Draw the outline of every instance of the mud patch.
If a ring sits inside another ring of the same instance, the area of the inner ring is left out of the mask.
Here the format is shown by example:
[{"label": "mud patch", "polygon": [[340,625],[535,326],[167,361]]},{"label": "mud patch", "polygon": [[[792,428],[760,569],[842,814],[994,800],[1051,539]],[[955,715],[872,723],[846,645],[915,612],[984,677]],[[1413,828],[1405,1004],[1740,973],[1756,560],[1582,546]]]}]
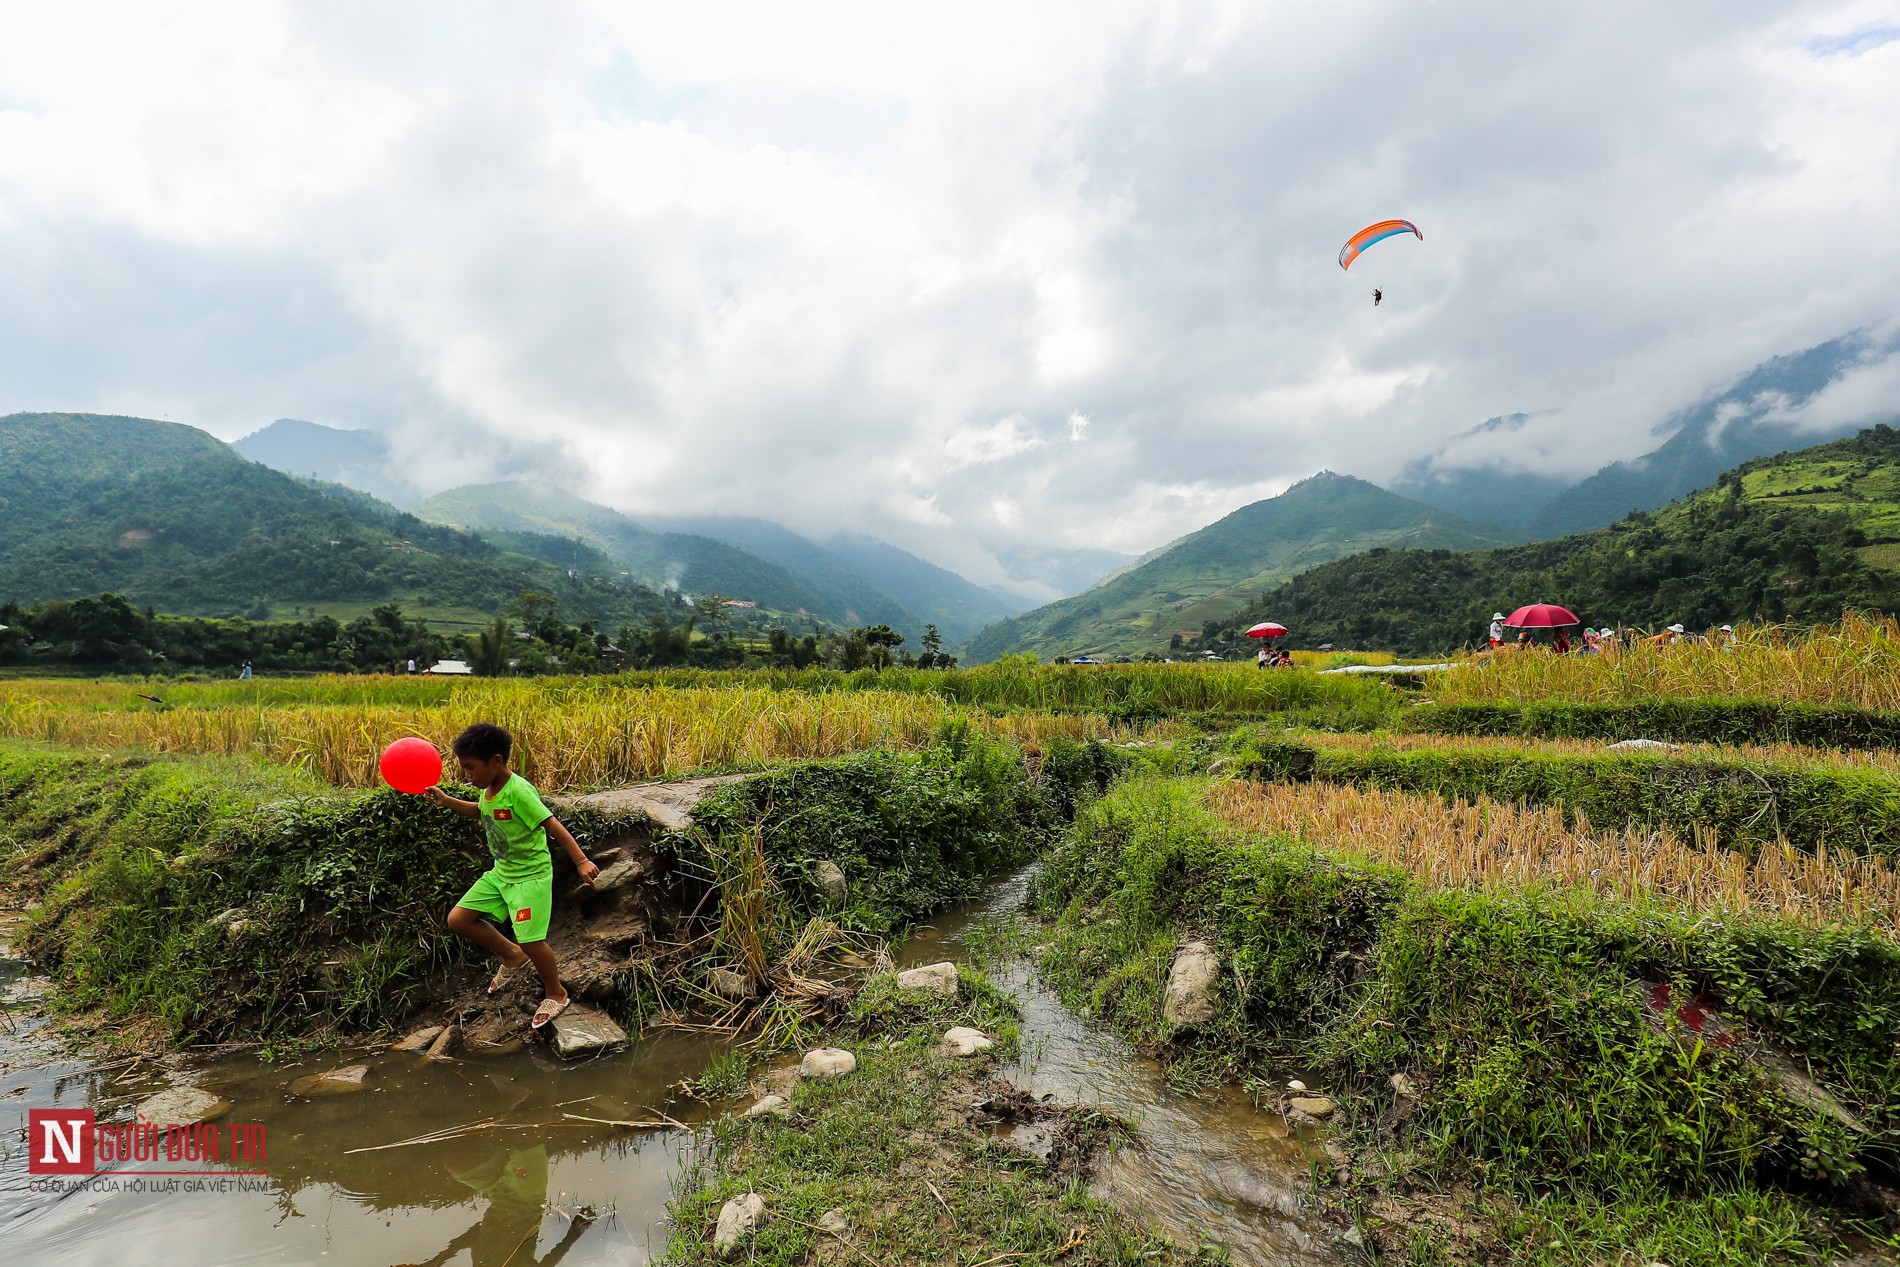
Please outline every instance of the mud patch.
[{"label": "mud patch", "polygon": [[1133,1129],[1127,1122],[1099,1108],[1060,1103],[1052,1093],[1037,1097],[1004,1079],[992,1079],[978,1090],[981,1097],[962,1111],[965,1123],[989,1131],[1007,1144],[1039,1160],[1051,1177],[1066,1182],[1086,1182],[1092,1175],[1095,1159],[1104,1149],[1133,1138]]}]

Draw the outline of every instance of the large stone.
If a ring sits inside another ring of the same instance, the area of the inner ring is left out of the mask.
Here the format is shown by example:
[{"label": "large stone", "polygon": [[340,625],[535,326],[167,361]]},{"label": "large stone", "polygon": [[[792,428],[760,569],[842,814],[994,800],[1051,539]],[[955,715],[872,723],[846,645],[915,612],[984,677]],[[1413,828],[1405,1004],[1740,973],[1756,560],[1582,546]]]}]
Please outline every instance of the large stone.
[{"label": "large stone", "polygon": [[460,1044],[461,1033],[459,1024],[450,1024],[442,1029],[426,1050],[426,1056],[431,1059],[445,1059],[454,1055]]},{"label": "large stone", "polygon": [[190,1125],[215,1117],[230,1108],[230,1102],[215,1094],[197,1087],[177,1085],[160,1092],[139,1103],[136,1109],[137,1119],[156,1125]]},{"label": "large stone", "polygon": [[583,1004],[572,1003],[548,1025],[553,1031],[553,1049],[561,1059],[575,1059],[595,1055],[625,1044],[629,1038],[626,1032],[604,1012]]},{"label": "large stone", "polygon": [[446,1027],[441,1025],[434,1025],[415,1031],[394,1045],[393,1049],[399,1051],[425,1051],[436,1040]]},{"label": "large stone", "polygon": [[755,1192],[728,1200],[720,1210],[713,1245],[716,1252],[725,1255],[734,1252],[743,1241],[755,1231],[765,1216],[766,1206],[762,1197]]},{"label": "large stone", "polygon": [[802,1079],[825,1079],[841,1077],[854,1071],[857,1064],[855,1056],[848,1051],[829,1047],[821,1047],[805,1053],[798,1068],[798,1076]]},{"label": "large stone", "polygon": [[1295,1097],[1289,1101],[1289,1107],[1295,1111],[1304,1114],[1317,1120],[1324,1120],[1332,1116],[1336,1110],[1335,1101],[1323,1096]]},{"label": "large stone", "polygon": [[942,1054],[955,1058],[968,1058],[993,1048],[994,1043],[980,1031],[966,1027],[952,1027],[944,1033],[939,1049]]},{"label": "large stone", "polygon": [[577,884],[569,893],[569,899],[583,899],[605,895],[644,878],[653,867],[653,857],[643,854],[636,856],[624,857],[612,863],[601,871],[591,886]]},{"label": "large stone", "polygon": [[769,1115],[784,1117],[789,1116],[791,1111],[787,1097],[774,1094],[765,1096],[744,1111],[741,1116],[746,1118]]},{"label": "large stone", "polygon": [[719,997],[735,1002],[742,1002],[752,999],[757,992],[754,982],[744,973],[727,967],[714,967],[707,973],[707,987]]},{"label": "large stone", "polygon": [[292,1095],[303,1097],[311,1097],[342,1094],[361,1091],[367,1088],[369,1067],[361,1064],[328,1070],[318,1074],[298,1078],[290,1084],[289,1090]]},{"label": "large stone", "polygon": [[850,1229],[849,1219],[844,1209],[840,1207],[828,1210],[820,1216],[815,1225],[818,1230],[836,1235],[845,1235]]},{"label": "large stone", "polygon": [[1163,1004],[1163,1018],[1172,1028],[1177,1030],[1205,1024],[1214,1018],[1215,1008],[1213,994],[1220,975],[1220,961],[1207,942],[1197,940],[1189,943],[1177,953],[1166,985]]},{"label": "large stone", "polygon": [[957,994],[959,980],[957,966],[949,961],[905,970],[897,974],[896,980],[899,988],[921,990],[952,997]]},{"label": "large stone", "polygon": [[830,860],[820,860],[814,865],[813,872],[815,881],[831,902],[838,903],[844,901],[848,891],[848,882],[843,870]]}]

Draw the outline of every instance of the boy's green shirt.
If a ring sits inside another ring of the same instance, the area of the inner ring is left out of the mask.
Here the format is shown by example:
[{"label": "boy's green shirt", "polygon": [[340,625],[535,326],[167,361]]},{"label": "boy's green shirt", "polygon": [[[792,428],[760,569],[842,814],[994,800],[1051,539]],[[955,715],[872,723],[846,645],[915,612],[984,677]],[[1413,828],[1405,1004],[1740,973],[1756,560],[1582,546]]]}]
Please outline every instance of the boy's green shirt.
[{"label": "boy's green shirt", "polygon": [[552,860],[548,849],[545,822],[552,816],[533,786],[518,774],[511,774],[500,790],[491,798],[485,791],[477,798],[488,847],[493,859],[493,870],[499,878],[512,882],[539,878],[552,873]]}]

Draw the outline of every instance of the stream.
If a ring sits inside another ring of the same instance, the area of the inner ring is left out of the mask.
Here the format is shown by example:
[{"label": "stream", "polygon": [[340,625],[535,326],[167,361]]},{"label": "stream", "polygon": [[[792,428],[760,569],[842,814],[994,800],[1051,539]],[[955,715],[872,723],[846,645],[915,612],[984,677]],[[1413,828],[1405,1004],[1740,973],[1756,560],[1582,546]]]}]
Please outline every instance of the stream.
[{"label": "stream", "polygon": [[[604,1059],[566,1064],[533,1050],[441,1063],[390,1050],[331,1050],[306,1060],[265,1064],[253,1052],[206,1058],[180,1056],[101,1068],[57,1054],[32,1014],[32,999],[50,987],[0,947],[0,1160],[0,1239],[9,1267],[139,1266],[183,1261],[286,1264],[637,1265],[659,1256],[667,1242],[666,1205],[692,1134],[638,1133],[573,1118],[646,1119],[654,1107],[690,1125],[743,1106],[745,1100],[705,1106],[678,1094],[673,1084],[699,1074],[720,1045],[706,1036],[659,1031]],[[1022,1053],[997,1071],[1027,1090],[1110,1110],[1136,1124],[1136,1140],[1099,1159],[1094,1193],[1153,1220],[1189,1247],[1204,1238],[1229,1249],[1235,1263],[1267,1267],[1340,1261],[1324,1228],[1297,1204],[1314,1141],[1234,1088],[1191,1099],[1170,1093],[1162,1067],[1072,1014],[1019,963],[990,969],[1022,1010]],[[140,1099],[182,1078],[232,1102],[219,1123],[263,1123],[268,1152],[264,1163],[101,1162],[98,1183],[42,1191],[27,1172],[25,1129],[30,1109],[94,1109],[107,1122]],[[974,933],[1021,910],[1024,877],[999,882],[983,899],[942,915],[893,951],[901,966],[967,958]],[[368,1090],[314,1099],[291,1097],[287,1085],[300,1076],[355,1062],[370,1066]],[[486,1120],[496,1125],[451,1139],[396,1148],[377,1147]],[[135,1181],[111,1172],[175,1168],[214,1172]]]}]

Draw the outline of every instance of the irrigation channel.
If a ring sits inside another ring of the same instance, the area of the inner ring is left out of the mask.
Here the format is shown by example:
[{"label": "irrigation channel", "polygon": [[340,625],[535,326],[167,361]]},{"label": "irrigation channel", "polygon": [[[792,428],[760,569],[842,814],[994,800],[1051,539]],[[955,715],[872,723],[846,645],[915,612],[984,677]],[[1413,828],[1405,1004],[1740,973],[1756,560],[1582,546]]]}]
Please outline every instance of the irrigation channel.
[{"label": "irrigation channel", "polygon": [[[103,1068],[55,1055],[30,1008],[31,996],[49,987],[16,959],[0,958],[0,1000],[11,1008],[15,1027],[0,1023],[0,1237],[9,1267],[46,1267],[110,1261],[120,1267],[173,1262],[353,1264],[639,1264],[660,1256],[667,1242],[666,1208],[681,1162],[702,1137],[682,1131],[637,1133],[569,1118],[644,1119],[653,1105],[690,1126],[743,1107],[747,1099],[706,1106],[679,1095],[673,1084],[701,1073],[718,1044],[702,1036],[658,1031],[610,1057],[568,1066],[534,1050],[446,1063],[388,1050],[326,1052],[306,1062],[265,1064],[252,1052],[210,1059],[176,1058]],[[1232,1088],[1193,1099],[1170,1093],[1162,1067],[1074,1015],[1019,962],[988,969],[1022,1010],[1021,1054],[996,1071],[1034,1094],[1105,1108],[1133,1122],[1137,1138],[1098,1160],[1093,1190],[1193,1245],[1205,1239],[1228,1249],[1235,1263],[1272,1266],[1337,1262],[1332,1236],[1298,1201],[1316,1140]],[[263,1122],[268,1132],[267,1175],[237,1176],[246,1163],[131,1162],[118,1170],[211,1169],[225,1174],[146,1179],[143,1191],[102,1163],[100,1180],[79,1190],[37,1191],[27,1170],[23,1130],[34,1108],[95,1108],[101,1120],[182,1077],[231,1101],[221,1122]],[[971,935],[1020,911],[1026,875],[995,884],[986,897],[943,915],[893,951],[900,966],[969,957]],[[369,1090],[304,1100],[285,1090],[298,1077],[350,1062],[370,1065]],[[436,1143],[352,1152],[491,1119],[501,1124]]]}]

